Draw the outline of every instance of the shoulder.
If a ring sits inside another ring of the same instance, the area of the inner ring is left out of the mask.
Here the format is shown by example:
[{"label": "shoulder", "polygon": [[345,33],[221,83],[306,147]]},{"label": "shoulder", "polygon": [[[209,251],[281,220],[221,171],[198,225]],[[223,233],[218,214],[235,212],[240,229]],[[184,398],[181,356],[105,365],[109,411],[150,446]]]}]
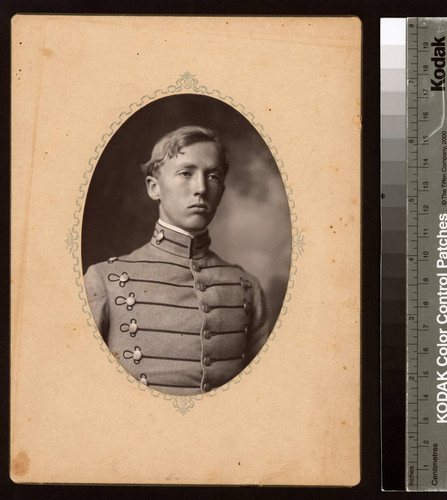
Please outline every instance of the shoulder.
[{"label": "shoulder", "polygon": [[203,260],[204,264],[204,267],[210,267],[234,269],[238,272],[245,272],[242,267],[238,264],[229,262],[223,259],[218,255],[212,251],[210,251]]},{"label": "shoulder", "polygon": [[116,261],[135,261],[144,259],[151,247],[150,242],[146,242],[143,246],[139,247],[131,252],[130,253],[118,256],[113,256],[109,257],[106,263],[110,264]]},{"label": "shoulder", "polygon": [[227,261],[223,259],[218,255],[211,251],[210,251],[207,257],[207,266],[218,269],[223,273],[229,273],[238,275],[241,278],[245,280],[255,288],[260,289],[260,285],[258,279],[252,274],[247,271],[240,265],[236,263],[232,263]]},{"label": "shoulder", "polygon": [[149,247],[149,243],[148,243],[127,254],[117,256],[113,255],[107,258],[107,260],[93,264],[89,266],[85,275],[89,274],[94,275],[103,274],[109,270],[111,265],[116,263],[123,262],[133,262],[141,260],[146,256]]}]

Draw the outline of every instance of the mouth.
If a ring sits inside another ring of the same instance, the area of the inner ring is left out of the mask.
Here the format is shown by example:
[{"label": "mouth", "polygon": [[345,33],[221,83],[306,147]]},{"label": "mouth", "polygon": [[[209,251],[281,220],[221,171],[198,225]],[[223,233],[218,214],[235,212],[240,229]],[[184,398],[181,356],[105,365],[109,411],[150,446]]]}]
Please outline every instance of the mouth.
[{"label": "mouth", "polygon": [[205,203],[196,203],[191,205],[187,208],[191,211],[195,213],[205,213],[209,212],[209,206]]}]

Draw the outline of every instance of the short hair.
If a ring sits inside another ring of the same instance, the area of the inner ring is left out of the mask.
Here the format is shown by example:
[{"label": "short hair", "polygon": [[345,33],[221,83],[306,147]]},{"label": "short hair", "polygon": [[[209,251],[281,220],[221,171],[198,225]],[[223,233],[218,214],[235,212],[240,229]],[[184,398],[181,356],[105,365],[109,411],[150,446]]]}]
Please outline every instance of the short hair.
[{"label": "short hair", "polygon": [[226,152],[217,135],[213,130],[204,127],[196,126],[184,126],[173,131],[163,136],[155,145],[152,151],[150,160],[142,165],[141,168],[145,176],[150,176],[157,177],[160,169],[167,158],[177,157],[181,149],[195,143],[202,142],[212,142],[217,146],[221,159],[221,165],[225,176],[228,170],[228,160]]}]

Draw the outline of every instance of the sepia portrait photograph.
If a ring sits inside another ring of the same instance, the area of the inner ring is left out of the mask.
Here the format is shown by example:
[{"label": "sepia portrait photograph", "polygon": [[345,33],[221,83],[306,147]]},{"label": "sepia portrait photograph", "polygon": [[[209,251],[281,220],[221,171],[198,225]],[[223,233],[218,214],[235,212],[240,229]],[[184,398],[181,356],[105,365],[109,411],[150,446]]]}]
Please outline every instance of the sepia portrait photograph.
[{"label": "sepia portrait photograph", "polygon": [[287,286],[291,254],[291,225],[287,197],[275,159],[261,136],[244,116],[227,104],[211,97],[183,94],[155,100],[128,118],[115,133],[98,161],[87,195],[83,221],[82,256],[86,293],[95,323],[112,354],[125,370],[143,384],[159,391],[179,395],[192,395],[208,392],[229,382],[249,364],[265,344],[280,312]]}]

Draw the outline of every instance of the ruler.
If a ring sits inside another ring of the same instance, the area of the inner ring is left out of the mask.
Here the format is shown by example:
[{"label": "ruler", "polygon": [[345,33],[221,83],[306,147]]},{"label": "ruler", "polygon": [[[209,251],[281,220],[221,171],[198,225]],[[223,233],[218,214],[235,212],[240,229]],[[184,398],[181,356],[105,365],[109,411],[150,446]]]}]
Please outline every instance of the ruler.
[{"label": "ruler", "polygon": [[447,491],[447,163],[446,78],[447,18],[407,18],[407,69],[407,121],[406,154],[407,177],[406,181],[407,207],[406,233],[407,237],[406,324],[407,357],[406,390],[406,490],[411,491]]}]

